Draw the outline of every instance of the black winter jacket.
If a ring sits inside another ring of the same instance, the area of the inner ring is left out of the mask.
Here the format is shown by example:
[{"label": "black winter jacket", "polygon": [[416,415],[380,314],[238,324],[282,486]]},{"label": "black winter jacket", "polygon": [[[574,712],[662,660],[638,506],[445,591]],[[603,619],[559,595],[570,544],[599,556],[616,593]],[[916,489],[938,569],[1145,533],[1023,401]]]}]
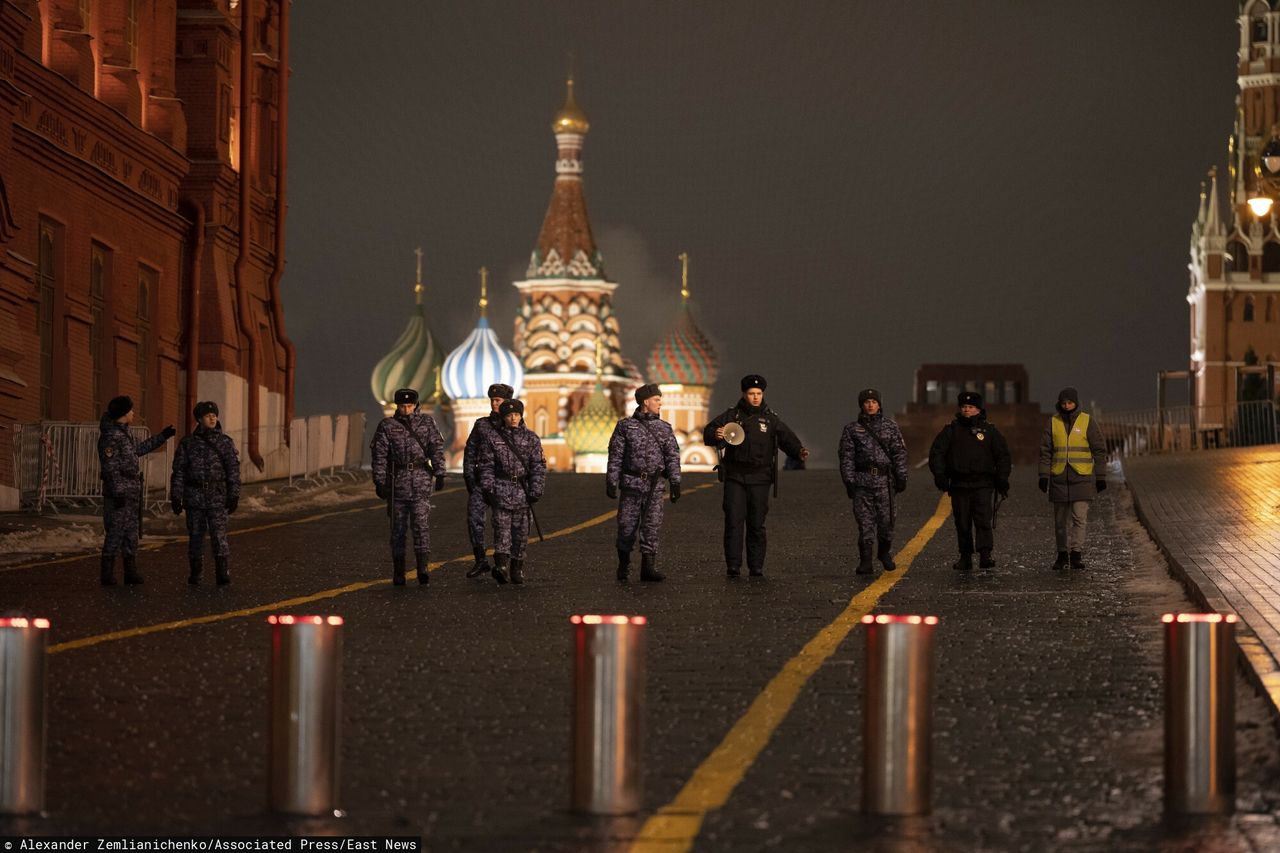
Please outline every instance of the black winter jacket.
[{"label": "black winter jacket", "polygon": [[[748,484],[769,483],[773,481],[776,449],[780,449],[789,457],[798,458],[802,447],[801,442],[791,429],[764,402],[758,407],[751,407],[741,398],[737,405],[711,421],[704,429],[704,445],[725,449],[722,465],[725,478]],[[746,437],[740,445],[733,446],[715,438],[716,429],[734,421],[743,427]]]},{"label": "black winter jacket", "polygon": [[934,439],[929,456],[929,467],[936,480],[940,477],[945,479],[948,491],[959,488],[986,488],[1007,485],[1011,470],[1011,457],[1006,440],[986,418],[984,411],[971,419],[957,414],[954,421],[943,428]]}]

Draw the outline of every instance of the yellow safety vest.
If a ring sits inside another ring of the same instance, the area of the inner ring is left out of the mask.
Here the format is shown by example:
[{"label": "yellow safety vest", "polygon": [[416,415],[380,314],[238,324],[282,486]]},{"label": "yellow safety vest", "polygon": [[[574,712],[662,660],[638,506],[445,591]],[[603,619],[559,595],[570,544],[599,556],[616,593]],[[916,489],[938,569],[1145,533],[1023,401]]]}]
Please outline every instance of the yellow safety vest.
[{"label": "yellow safety vest", "polygon": [[1068,464],[1079,474],[1087,476],[1093,474],[1094,469],[1093,456],[1088,444],[1087,433],[1089,422],[1089,414],[1082,412],[1075,419],[1071,433],[1067,434],[1064,420],[1061,415],[1056,414],[1052,417],[1053,463],[1051,470],[1054,475],[1063,474]]}]

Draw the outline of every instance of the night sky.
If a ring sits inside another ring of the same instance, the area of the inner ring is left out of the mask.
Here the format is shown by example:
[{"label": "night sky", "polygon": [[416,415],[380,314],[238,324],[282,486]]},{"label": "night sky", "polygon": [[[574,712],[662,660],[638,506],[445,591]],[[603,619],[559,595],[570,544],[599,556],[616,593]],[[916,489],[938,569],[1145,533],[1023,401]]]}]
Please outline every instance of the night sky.
[{"label": "night sky", "polygon": [[688,251],[698,322],[717,345],[721,367],[712,413],[736,401],[740,375],[757,371],[769,378],[768,401],[828,465],[861,387],[878,386],[891,412],[909,400],[914,369],[925,362],[1021,362],[1030,372],[1033,398],[1048,410],[1062,384],[1078,385],[1083,400],[1111,410],[1154,407],[1155,370],[1186,368],[1188,239],[1201,181],[1209,165],[1223,162],[1233,119],[1238,34],[1235,2],[796,2],[439,2],[388,0],[358,5],[328,0],[293,4],[286,270],[282,286],[287,329],[298,349],[297,412],[378,411],[369,389],[369,371],[401,332],[413,306],[414,247],[422,246],[429,321],[447,351],[475,325],[479,266],[490,267],[490,315],[504,345],[510,346],[516,297],[550,197],[555,149],[549,121],[563,100],[569,53],[574,53],[578,99],[592,123],[584,151],[587,206],[616,296],[624,351],[641,366],[678,309],[679,252]]}]

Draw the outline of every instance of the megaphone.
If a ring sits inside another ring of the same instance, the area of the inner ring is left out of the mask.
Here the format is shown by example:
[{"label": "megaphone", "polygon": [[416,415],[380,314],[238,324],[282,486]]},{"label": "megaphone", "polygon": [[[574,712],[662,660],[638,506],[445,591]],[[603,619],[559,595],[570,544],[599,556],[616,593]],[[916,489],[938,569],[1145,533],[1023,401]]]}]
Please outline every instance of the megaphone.
[{"label": "megaphone", "polygon": [[723,436],[725,441],[730,445],[736,446],[742,444],[745,439],[745,431],[737,422],[729,422],[723,429]]}]

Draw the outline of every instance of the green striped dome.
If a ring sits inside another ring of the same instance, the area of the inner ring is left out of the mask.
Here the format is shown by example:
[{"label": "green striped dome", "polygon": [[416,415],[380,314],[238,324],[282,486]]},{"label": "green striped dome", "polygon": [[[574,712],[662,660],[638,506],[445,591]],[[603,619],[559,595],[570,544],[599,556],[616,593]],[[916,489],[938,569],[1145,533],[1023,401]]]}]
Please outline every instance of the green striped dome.
[{"label": "green striped dome", "polygon": [[619,418],[617,413],[605,392],[600,382],[597,382],[592,394],[583,408],[569,420],[565,430],[565,441],[575,454],[607,453],[610,438]]},{"label": "green striped dome", "polygon": [[381,406],[388,406],[398,388],[413,388],[419,392],[419,398],[424,404],[441,395],[442,389],[437,387],[444,356],[429,327],[422,304],[417,304],[405,329],[388,354],[377,363],[371,376],[371,391]]}]

